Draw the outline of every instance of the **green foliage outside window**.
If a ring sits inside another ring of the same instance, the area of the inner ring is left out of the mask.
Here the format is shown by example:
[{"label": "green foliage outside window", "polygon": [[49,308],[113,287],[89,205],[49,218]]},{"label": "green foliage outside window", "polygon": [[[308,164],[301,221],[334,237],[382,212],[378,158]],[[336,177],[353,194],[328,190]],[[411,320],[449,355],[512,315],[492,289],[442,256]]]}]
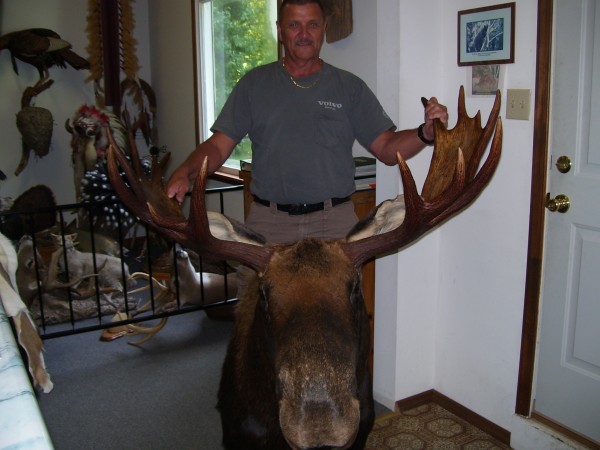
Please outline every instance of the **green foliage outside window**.
[{"label": "green foliage outside window", "polygon": [[[269,12],[270,6],[277,0],[212,0],[213,51],[214,65],[215,110],[217,114],[222,108],[230,92],[241,77],[249,70],[257,66],[271,62],[277,59],[277,40],[273,31],[274,19]],[[228,162],[232,164],[241,159],[251,158],[250,142],[246,137],[235,149]]]}]

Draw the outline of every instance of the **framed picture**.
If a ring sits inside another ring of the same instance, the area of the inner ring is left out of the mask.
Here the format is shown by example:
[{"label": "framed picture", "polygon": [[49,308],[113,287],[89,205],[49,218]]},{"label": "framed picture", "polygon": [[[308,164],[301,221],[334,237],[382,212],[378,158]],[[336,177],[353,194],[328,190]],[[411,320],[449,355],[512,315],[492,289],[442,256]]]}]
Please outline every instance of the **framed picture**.
[{"label": "framed picture", "polygon": [[467,86],[472,87],[469,91],[470,95],[477,96],[494,96],[497,90],[501,90],[502,66],[499,64],[487,64],[483,65],[476,65],[471,67],[470,76]]},{"label": "framed picture", "polygon": [[515,32],[515,2],[473,9],[458,12],[458,66],[476,65],[503,64],[514,62]]}]

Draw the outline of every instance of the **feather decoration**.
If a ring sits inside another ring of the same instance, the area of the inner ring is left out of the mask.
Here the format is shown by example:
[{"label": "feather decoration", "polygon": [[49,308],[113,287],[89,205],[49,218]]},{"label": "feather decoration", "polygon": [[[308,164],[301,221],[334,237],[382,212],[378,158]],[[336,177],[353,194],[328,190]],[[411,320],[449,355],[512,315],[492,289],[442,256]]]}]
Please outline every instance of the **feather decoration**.
[{"label": "feather decoration", "polygon": [[102,41],[101,37],[102,33],[100,4],[99,0],[88,0],[88,10],[86,31],[88,42],[86,49],[88,53],[88,60],[90,64],[90,73],[86,80],[87,81],[93,80],[94,81],[100,80],[103,76],[103,64]]},{"label": "feather decoration", "polygon": [[119,0],[120,18],[120,38],[122,69],[127,79],[136,79],[138,71],[140,67],[136,53],[137,42],[132,33],[135,27],[135,21],[130,0]]},{"label": "feather decoration", "polygon": [[88,40],[88,44],[86,48],[88,55],[88,60],[90,64],[90,73],[85,81],[93,81],[97,106],[103,109],[105,108],[104,90],[101,81],[103,77],[104,66],[103,61],[102,33],[101,10],[100,0],[88,0],[88,10],[86,32]]},{"label": "feather decoration", "polygon": [[[138,78],[138,71],[140,67],[137,55],[137,41],[134,37],[135,21],[132,5],[133,0],[118,0],[119,66],[123,76],[120,86],[120,118],[124,125],[135,135],[139,129],[142,133],[145,141],[148,145],[156,143],[155,115],[156,111],[156,97],[150,85],[143,80]],[[106,110],[106,102],[104,92],[104,76],[102,27],[101,0],[88,0],[87,33],[89,43],[87,48],[91,67],[88,81],[93,80],[95,85],[96,103],[99,108]]]}]

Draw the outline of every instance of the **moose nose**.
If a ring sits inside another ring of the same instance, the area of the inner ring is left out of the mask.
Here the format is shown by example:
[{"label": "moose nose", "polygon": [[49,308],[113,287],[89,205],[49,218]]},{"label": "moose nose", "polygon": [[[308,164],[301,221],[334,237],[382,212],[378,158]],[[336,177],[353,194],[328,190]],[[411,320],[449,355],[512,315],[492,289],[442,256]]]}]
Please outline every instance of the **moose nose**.
[{"label": "moose nose", "polygon": [[360,420],[359,403],[357,399],[353,398],[340,409],[330,401],[320,402],[305,402],[300,408],[296,408],[285,400],[280,403],[280,423],[285,439],[293,449],[301,450],[324,449],[345,449],[351,446],[356,438]]}]

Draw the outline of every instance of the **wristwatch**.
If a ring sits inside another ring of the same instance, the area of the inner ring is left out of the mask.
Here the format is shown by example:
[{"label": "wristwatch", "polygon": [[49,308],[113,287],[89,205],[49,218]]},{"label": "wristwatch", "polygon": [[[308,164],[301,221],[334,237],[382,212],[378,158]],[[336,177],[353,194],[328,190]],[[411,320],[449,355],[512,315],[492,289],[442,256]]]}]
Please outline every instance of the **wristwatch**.
[{"label": "wristwatch", "polygon": [[423,129],[425,125],[425,123],[422,123],[418,128],[417,132],[418,134],[419,139],[425,144],[430,146],[434,144],[434,140],[429,140],[426,138],[425,137],[423,133]]}]

